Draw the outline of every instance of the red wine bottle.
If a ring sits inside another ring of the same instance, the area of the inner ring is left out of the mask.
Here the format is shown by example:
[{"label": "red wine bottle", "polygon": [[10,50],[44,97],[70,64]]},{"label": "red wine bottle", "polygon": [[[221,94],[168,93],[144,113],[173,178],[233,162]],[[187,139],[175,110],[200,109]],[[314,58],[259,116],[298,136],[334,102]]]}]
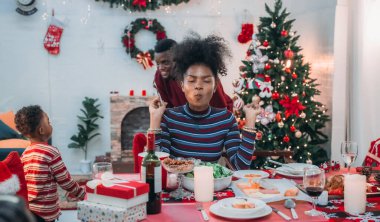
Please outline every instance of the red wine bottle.
[{"label": "red wine bottle", "polygon": [[162,182],[162,178],[161,163],[159,159],[155,154],[154,147],[155,149],[155,134],[152,132],[147,132],[147,154],[144,158],[142,164],[141,171],[142,181],[149,184],[149,200],[147,204],[147,214],[157,214],[161,212],[161,200]]}]

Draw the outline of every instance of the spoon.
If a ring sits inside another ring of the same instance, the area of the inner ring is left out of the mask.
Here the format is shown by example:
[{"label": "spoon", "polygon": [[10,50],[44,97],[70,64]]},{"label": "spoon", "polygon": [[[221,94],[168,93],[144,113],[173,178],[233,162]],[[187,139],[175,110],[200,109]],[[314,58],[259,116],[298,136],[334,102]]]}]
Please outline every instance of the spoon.
[{"label": "spoon", "polygon": [[291,199],[286,199],[284,205],[287,208],[291,210],[292,216],[294,219],[298,219],[298,216],[294,208],[296,207],[296,203]]}]

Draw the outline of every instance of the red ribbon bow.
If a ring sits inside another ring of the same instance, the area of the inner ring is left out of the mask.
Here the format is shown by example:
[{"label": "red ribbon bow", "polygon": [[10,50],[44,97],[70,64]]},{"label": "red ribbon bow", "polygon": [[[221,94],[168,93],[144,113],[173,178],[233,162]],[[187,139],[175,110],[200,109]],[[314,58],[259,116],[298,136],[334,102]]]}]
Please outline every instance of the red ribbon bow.
[{"label": "red ribbon bow", "polygon": [[143,65],[144,69],[151,68],[153,65],[152,59],[150,53],[148,52],[145,53],[141,52],[137,54],[136,58],[137,62]]}]

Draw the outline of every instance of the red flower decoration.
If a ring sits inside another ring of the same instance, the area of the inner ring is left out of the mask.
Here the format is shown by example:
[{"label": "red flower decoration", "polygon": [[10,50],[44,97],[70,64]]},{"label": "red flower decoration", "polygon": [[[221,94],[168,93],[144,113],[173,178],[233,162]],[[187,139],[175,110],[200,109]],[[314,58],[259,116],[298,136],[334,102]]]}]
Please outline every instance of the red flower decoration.
[{"label": "red flower decoration", "polygon": [[306,107],[302,105],[302,104],[299,100],[298,96],[294,96],[291,100],[289,97],[290,96],[285,96],[284,99],[280,100],[279,102],[285,109],[285,114],[286,118],[287,118],[292,115],[297,115],[295,116],[299,117],[299,111],[301,111],[305,109]]},{"label": "red flower decoration", "polygon": [[156,38],[157,40],[161,40],[166,38],[166,33],[163,31],[157,31],[156,34]]},{"label": "red flower decoration", "polygon": [[131,39],[127,37],[123,39],[123,43],[126,48],[129,49],[133,49],[135,44],[135,43],[134,39]]},{"label": "red flower decoration", "polygon": [[133,6],[137,6],[141,7],[146,8],[147,6],[146,0],[134,0],[132,4]]}]

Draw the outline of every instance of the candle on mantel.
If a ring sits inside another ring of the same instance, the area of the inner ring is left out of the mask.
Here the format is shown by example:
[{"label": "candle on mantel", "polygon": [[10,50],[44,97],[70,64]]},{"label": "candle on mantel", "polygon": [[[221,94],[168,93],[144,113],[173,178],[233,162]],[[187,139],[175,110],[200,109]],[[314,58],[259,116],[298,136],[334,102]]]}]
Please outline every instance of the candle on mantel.
[{"label": "candle on mantel", "polygon": [[146,96],[146,90],[142,90],[142,96]]},{"label": "candle on mantel", "polygon": [[213,168],[208,166],[197,166],[199,167],[194,167],[194,196],[196,201],[199,202],[208,202],[213,200],[214,187]]},{"label": "candle on mantel", "polygon": [[129,95],[130,96],[134,96],[134,90],[130,90]]},{"label": "candle on mantel", "polygon": [[365,212],[366,206],[366,176],[357,174],[351,174],[353,175],[346,174],[344,177],[344,208],[347,213],[355,215],[361,214]]}]

